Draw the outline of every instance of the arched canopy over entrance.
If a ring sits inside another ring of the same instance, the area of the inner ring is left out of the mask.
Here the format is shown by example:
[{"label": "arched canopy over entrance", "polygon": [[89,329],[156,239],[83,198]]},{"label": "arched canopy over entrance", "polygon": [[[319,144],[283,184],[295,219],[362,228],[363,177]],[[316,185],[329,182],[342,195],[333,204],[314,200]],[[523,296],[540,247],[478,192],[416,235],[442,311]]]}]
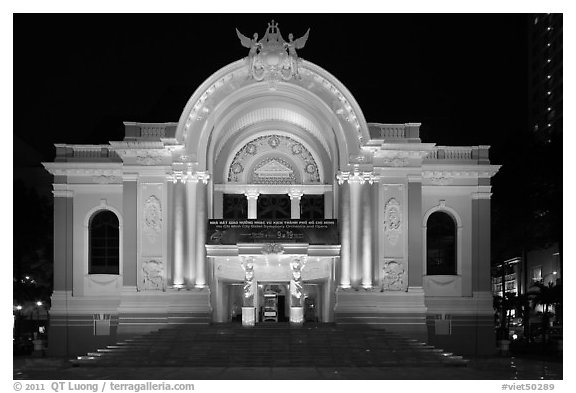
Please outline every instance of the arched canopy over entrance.
[{"label": "arched canopy over entrance", "polygon": [[[261,136],[274,133],[291,139],[290,149],[293,145],[303,146],[303,151],[311,154],[309,162],[317,167],[319,180],[324,184],[333,182],[330,173],[340,170],[349,170],[349,157],[362,155],[361,147],[369,138],[368,127],[361,111],[353,96],[336,78],[320,67],[297,58],[298,70],[297,75],[287,80],[283,78],[256,80],[252,75],[250,67],[253,60],[249,57],[228,65],[214,74],[201,85],[189,100],[180,118],[176,133],[177,140],[185,146],[186,154],[192,162],[197,162],[197,170],[209,170],[217,183],[228,181],[234,157],[249,143]],[[286,159],[281,165],[289,164],[290,160]],[[241,170],[237,164],[235,170]]]}]

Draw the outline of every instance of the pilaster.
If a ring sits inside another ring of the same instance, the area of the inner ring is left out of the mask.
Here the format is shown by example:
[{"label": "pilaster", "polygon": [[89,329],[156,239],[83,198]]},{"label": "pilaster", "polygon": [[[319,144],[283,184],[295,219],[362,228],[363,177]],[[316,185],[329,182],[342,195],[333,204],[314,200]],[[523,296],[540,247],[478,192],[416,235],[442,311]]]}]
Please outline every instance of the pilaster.
[{"label": "pilaster", "polygon": [[484,193],[475,193],[472,197],[471,204],[472,202],[472,291],[476,292],[487,291],[491,291],[490,264],[490,252],[491,242],[490,237],[491,205],[490,192]]},{"label": "pilaster", "polygon": [[423,258],[422,237],[421,230],[422,226],[421,222],[422,218],[422,178],[418,176],[408,176],[408,262],[409,268],[408,287],[422,287],[423,273]]},{"label": "pilaster", "polygon": [[74,241],[73,228],[73,191],[62,190],[66,185],[54,184],[54,199],[54,291],[73,291],[73,278],[72,274],[73,268],[73,245]]},{"label": "pilaster", "polygon": [[137,259],[138,215],[138,174],[124,174],[123,178],[123,191],[122,195],[123,201],[123,265],[123,285],[126,287],[136,287],[137,283]]}]

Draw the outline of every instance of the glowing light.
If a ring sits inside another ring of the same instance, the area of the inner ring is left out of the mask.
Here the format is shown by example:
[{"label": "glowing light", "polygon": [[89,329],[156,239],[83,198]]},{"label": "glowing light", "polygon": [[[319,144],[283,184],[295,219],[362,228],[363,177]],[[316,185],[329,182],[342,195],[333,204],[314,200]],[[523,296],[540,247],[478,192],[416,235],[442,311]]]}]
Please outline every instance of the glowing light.
[{"label": "glowing light", "polygon": [[551,59],[547,59],[547,62],[550,63],[551,61]]},{"label": "glowing light", "polygon": [[556,275],[558,273],[555,271],[551,274]]},{"label": "glowing light", "polygon": [[549,43],[547,43],[547,47],[550,47],[552,45]]},{"label": "glowing light", "polygon": [[43,302],[42,304],[42,301],[37,301],[36,304],[38,306],[42,306]]},{"label": "glowing light", "polygon": [[547,110],[550,111],[551,111],[551,107],[548,107]]},{"label": "glowing light", "polygon": [[547,75],[547,78],[550,79],[551,79],[551,75]]},{"label": "glowing light", "polygon": [[25,279],[28,280],[30,279],[30,276],[25,276]]},{"label": "glowing light", "polygon": [[548,91],[547,94],[550,95],[551,95],[551,91]]},{"label": "glowing light", "polygon": [[547,27],[547,31],[551,31],[552,29],[552,27]]},{"label": "glowing light", "polygon": [[517,334],[513,334],[512,337],[514,340],[518,339],[518,338]]},{"label": "glowing light", "polygon": [[18,311],[22,310],[22,306],[21,305],[17,305],[16,308]]}]

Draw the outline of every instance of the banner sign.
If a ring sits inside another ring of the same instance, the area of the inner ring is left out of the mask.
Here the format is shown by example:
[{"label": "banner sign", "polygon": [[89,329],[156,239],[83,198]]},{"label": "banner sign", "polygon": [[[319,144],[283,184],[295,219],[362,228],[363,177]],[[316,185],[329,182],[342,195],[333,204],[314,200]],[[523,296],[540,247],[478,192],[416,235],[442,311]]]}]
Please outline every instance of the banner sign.
[{"label": "banner sign", "polygon": [[317,245],[328,245],[339,244],[337,220],[333,219],[311,220],[282,220],[268,219],[246,220],[220,219],[208,220],[207,244],[214,245],[220,244],[225,245],[234,245],[238,243],[305,243]]}]

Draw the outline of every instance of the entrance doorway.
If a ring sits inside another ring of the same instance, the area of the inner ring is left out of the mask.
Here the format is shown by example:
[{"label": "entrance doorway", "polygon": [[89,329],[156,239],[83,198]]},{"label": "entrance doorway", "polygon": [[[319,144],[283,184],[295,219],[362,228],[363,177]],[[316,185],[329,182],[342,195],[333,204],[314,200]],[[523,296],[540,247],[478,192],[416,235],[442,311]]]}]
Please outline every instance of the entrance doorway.
[{"label": "entrance doorway", "polygon": [[289,284],[286,282],[279,282],[277,283],[263,283],[258,285],[258,299],[257,303],[258,311],[258,322],[272,323],[277,322],[289,322]]}]

